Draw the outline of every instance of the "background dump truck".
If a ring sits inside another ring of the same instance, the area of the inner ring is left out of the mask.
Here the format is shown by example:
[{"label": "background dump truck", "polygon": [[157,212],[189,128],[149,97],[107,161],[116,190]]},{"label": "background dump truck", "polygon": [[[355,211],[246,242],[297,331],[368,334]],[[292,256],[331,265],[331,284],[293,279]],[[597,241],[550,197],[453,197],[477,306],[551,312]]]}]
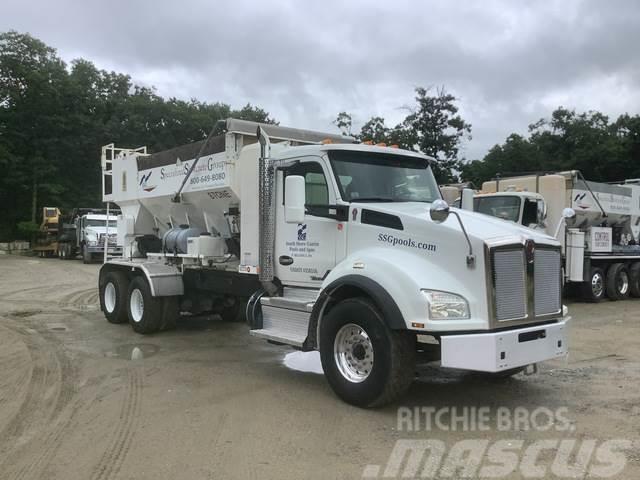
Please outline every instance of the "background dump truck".
[{"label": "background dump truck", "polygon": [[416,352],[441,360],[441,366],[509,375],[537,362],[564,356],[567,352],[566,311],[561,302],[561,245],[547,234],[471,212],[449,208],[442,198],[431,169],[432,159],[410,151],[354,143],[347,137],[230,119],[222,122],[204,141],[149,155],[144,148],[129,150],[107,145],[102,152],[103,200],[120,206],[117,234],[124,253],[102,265],[99,278],[100,306],[109,322],[129,322],[136,332],[147,334],[172,326],[181,312],[216,312],[229,319],[245,318],[253,336],[306,351],[319,350],[325,376],[336,394],[351,404],[376,407],[397,398],[413,380]]},{"label": "background dump truck", "polygon": [[105,242],[107,242],[107,254],[111,256],[120,255],[123,251],[117,244],[117,217],[119,210],[111,211],[108,215],[106,209],[100,208],[75,208],[70,214],[61,217],[63,221],[58,241],[58,256],[62,259],[75,259],[80,254],[84,263],[90,263],[104,258]]},{"label": "background dump truck", "polygon": [[[474,195],[474,211],[504,218],[529,227],[544,231],[557,238],[562,245],[565,283],[577,285],[584,300],[596,302],[606,297],[612,300],[620,300],[629,296],[640,297],[640,180],[630,180],[611,184],[586,181],[578,171],[567,171],[554,174],[538,174],[504,178],[483,183],[482,193]],[[568,218],[563,222],[563,211]]]}]

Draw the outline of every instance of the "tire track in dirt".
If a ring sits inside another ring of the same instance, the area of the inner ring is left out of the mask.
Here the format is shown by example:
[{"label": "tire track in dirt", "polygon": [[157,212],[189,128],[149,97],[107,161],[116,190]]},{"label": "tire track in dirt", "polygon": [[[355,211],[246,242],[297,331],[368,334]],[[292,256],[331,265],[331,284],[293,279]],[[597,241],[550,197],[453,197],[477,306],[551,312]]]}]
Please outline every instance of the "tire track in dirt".
[{"label": "tire track in dirt", "polygon": [[99,462],[94,468],[91,480],[109,480],[115,478],[118,474],[125,460],[130,448],[136,429],[139,418],[141,407],[141,397],[143,385],[142,373],[139,368],[132,368],[127,371],[128,377],[117,425],[112,438],[108,447],[103,454]]},{"label": "tire track in dirt", "polygon": [[99,305],[99,293],[97,287],[94,287],[89,289],[85,289],[73,292],[62,297],[58,302],[59,306],[66,309],[74,309],[87,310],[88,308],[97,309]]},{"label": "tire track in dirt", "polygon": [[[58,294],[63,289],[72,288],[78,285],[67,283],[64,284],[49,285],[27,288],[23,288],[6,292],[0,295],[0,300],[5,301],[28,301],[31,303],[41,301],[49,301],[41,296],[43,294],[50,293]],[[12,298],[21,295],[26,295],[28,298]],[[33,295],[38,292],[42,293],[39,295]]]},{"label": "tire track in dirt", "polygon": [[0,433],[0,437],[6,445],[1,448],[3,460],[0,471],[6,471],[14,461],[19,467],[21,454],[26,447],[33,451],[34,443],[39,447],[35,456],[29,455],[24,464],[12,477],[17,480],[34,477],[46,467],[59,447],[61,439],[72,426],[71,421],[80,404],[78,399],[69,410],[68,407],[76,392],[76,370],[60,345],[58,340],[50,335],[43,334],[23,323],[8,324],[5,320],[4,326],[22,336],[32,362],[31,372],[25,397],[17,412]]}]

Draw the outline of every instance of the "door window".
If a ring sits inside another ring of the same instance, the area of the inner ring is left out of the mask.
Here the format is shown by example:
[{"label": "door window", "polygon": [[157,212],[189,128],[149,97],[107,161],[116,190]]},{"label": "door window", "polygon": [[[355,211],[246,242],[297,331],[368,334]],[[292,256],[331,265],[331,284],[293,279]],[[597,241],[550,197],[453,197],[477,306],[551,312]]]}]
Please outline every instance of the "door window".
[{"label": "door window", "polygon": [[316,162],[307,162],[294,165],[286,170],[286,175],[297,175],[305,178],[305,189],[306,191],[305,206],[327,206],[329,203],[329,194],[328,187],[325,175],[321,165]]}]

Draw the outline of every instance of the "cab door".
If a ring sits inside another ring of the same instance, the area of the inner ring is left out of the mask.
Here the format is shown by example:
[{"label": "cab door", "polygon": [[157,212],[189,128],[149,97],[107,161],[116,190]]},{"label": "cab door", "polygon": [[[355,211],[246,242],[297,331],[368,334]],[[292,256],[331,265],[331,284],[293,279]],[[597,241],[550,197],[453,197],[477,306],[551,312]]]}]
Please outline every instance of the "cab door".
[{"label": "cab door", "polygon": [[[336,264],[336,245],[337,237],[342,229],[341,220],[343,215],[346,219],[346,207],[336,207],[336,195],[331,183],[329,173],[321,159],[317,157],[310,157],[301,160],[293,165],[278,171],[277,178],[275,269],[276,275],[283,284],[313,287],[319,287],[328,273]],[[303,223],[293,224],[284,222],[284,200],[286,195],[284,178],[289,175],[299,175],[305,179],[305,218]]]}]

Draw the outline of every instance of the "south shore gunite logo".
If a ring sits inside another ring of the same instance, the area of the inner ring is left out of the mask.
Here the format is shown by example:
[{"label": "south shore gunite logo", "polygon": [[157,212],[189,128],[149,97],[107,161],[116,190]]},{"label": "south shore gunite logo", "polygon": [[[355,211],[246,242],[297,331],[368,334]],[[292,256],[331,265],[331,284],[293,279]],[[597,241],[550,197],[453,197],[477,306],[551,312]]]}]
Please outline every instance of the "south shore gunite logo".
[{"label": "south shore gunite logo", "polygon": [[[385,463],[365,465],[361,478],[370,479],[391,479],[477,478],[498,479],[513,478],[550,479],[623,478],[629,452],[633,450],[633,442],[628,439],[598,439],[575,435],[576,427],[567,408],[483,407],[400,407],[397,412],[397,431],[408,437],[397,440]],[[463,438],[448,442],[442,439],[446,432],[459,432]],[[487,432],[502,432],[500,440],[488,440]]]}]

